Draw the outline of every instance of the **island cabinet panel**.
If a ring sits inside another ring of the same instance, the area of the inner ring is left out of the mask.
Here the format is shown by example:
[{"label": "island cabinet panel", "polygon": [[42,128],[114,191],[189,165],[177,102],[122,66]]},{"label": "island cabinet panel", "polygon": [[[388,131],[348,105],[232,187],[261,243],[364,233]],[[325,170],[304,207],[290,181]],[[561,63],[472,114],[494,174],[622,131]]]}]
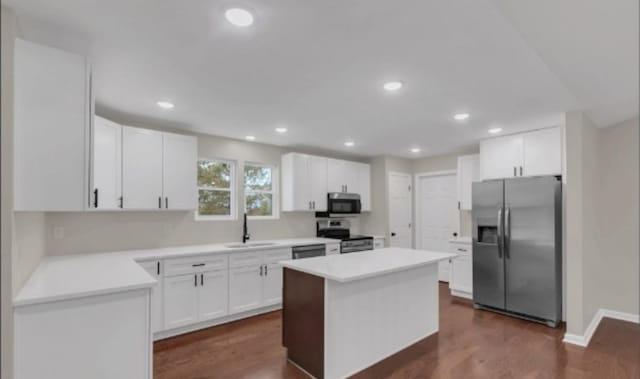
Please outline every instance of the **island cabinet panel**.
[{"label": "island cabinet panel", "polygon": [[287,348],[287,358],[316,378],[324,378],[324,296],[325,280],[320,277],[285,268],[284,273],[283,310],[283,346]]}]

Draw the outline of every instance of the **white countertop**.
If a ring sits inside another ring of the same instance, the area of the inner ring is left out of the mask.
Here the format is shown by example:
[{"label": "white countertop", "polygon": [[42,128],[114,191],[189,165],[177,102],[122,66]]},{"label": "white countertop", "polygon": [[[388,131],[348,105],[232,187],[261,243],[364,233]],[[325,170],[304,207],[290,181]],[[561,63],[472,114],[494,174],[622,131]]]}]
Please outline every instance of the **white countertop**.
[{"label": "white countertop", "polygon": [[313,275],[340,282],[347,282],[404,270],[435,263],[455,257],[457,254],[398,248],[386,248],[371,251],[334,255],[296,260],[291,260],[280,262],[284,267]]},{"label": "white countertop", "polygon": [[20,306],[64,300],[152,287],[157,282],[136,261],[144,261],[210,254],[235,253],[256,250],[265,250],[312,244],[340,243],[340,240],[321,238],[299,238],[264,241],[251,241],[247,243],[273,243],[268,246],[233,248],[227,247],[231,243],[219,244],[185,246],[77,255],[70,255],[44,258],[13,301],[14,306]]}]

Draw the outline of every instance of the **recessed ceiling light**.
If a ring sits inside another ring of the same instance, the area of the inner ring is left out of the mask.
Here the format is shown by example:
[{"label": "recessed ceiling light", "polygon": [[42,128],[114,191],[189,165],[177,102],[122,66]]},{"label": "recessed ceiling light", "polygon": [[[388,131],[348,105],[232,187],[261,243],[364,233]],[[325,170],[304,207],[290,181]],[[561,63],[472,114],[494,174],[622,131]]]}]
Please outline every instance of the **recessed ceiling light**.
[{"label": "recessed ceiling light", "polygon": [[458,121],[462,121],[467,119],[471,116],[467,113],[459,113],[454,115],[454,119]]},{"label": "recessed ceiling light", "polygon": [[174,108],[174,104],[170,102],[166,101],[158,101],[156,105],[164,109],[170,109]]},{"label": "recessed ceiling light", "polygon": [[492,128],[487,131],[491,134],[496,134],[501,132],[502,130],[502,128]]},{"label": "recessed ceiling light", "polygon": [[278,127],[274,130],[277,132],[282,134],[287,132],[287,128],[283,127]]},{"label": "recessed ceiling light", "polygon": [[352,147],[356,144],[352,141],[346,141],[345,143],[344,141],[344,146],[348,147]]},{"label": "recessed ceiling light", "polygon": [[383,87],[386,91],[390,91],[391,92],[399,90],[403,85],[403,83],[398,81],[391,81],[384,84]]},{"label": "recessed ceiling light", "polygon": [[411,151],[413,153],[417,153],[421,152],[421,149],[419,148],[411,148],[410,152]]},{"label": "recessed ceiling light", "polygon": [[242,27],[246,27],[252,25],[254,21],[254,16],[248,11],[244,9],[240,8],[231,8],[225,11],[225,18],[232,24],[236,26]]},{"label": "recessed ceiling light", "polygon": [[248,135],[244,138],[249,141],[253,141],[257,138],[256,137],[252,135]]}]

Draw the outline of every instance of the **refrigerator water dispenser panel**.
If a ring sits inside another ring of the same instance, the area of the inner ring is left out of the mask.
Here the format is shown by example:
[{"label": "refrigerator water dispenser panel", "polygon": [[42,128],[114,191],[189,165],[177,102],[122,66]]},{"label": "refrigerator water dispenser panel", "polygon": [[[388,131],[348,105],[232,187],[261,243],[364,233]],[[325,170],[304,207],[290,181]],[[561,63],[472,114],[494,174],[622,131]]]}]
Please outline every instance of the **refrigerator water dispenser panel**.
[{"label": "refrigerator water dispenser panel", "polygon": [[497,226],[493,225],[478,225],[477,235],[478,243],[489,244],[498,244],[498,230]]}]

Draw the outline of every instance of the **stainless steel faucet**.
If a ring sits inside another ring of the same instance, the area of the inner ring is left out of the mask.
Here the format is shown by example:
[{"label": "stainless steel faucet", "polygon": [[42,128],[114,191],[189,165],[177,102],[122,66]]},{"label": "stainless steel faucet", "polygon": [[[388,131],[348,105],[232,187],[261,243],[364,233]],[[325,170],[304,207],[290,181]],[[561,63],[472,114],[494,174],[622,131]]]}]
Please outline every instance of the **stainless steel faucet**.
[{"label": "stainless steel faucet", "polygon": [[243,228],[242,243],[246,243],[246,241],[250,239],[250,235],[248,232],[247,219],[247,215],[248,214],[244,213],[243,224]]}]

